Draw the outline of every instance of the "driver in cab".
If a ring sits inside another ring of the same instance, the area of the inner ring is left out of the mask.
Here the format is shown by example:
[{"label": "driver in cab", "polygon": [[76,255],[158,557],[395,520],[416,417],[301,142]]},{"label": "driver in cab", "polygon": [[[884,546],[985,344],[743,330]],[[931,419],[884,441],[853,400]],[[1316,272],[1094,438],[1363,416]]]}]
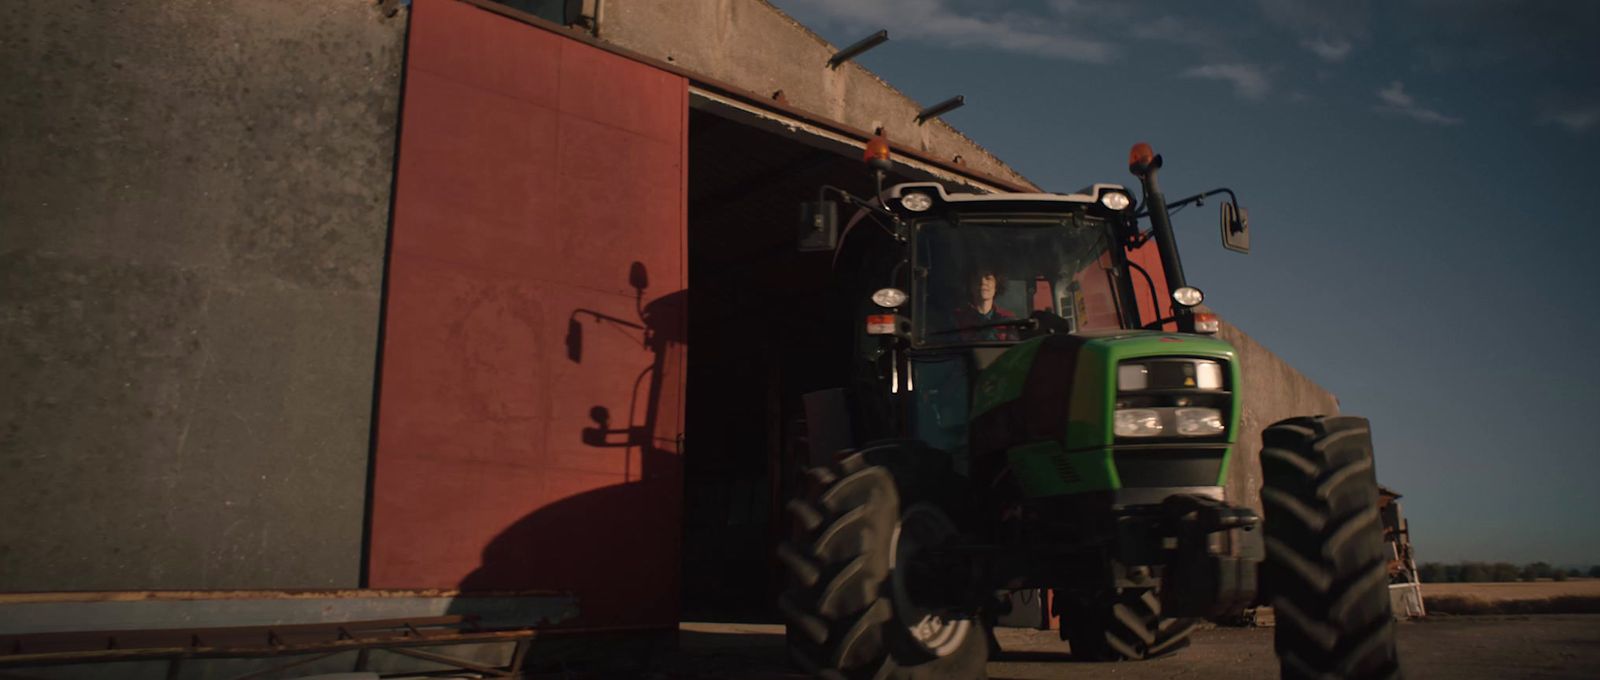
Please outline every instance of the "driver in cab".
[{"label": "driver in cab", "polygon": [[1015,314],[995,304],[996,296],[1005,293],[1006,280],[991,269],[981,268],[973,272],[967,281],[968,302],[955,309],[952,315],[955,327],[965,341],[1010,341],[1018,339],[1017,329],[1009,326],[977,327],[990,323],[1017,318]]}]

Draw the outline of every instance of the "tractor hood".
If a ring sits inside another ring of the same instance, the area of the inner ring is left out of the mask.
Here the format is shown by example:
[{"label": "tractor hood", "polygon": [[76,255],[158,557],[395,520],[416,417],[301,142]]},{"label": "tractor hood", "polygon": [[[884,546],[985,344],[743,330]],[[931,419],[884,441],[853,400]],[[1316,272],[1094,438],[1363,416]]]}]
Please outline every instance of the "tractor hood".
[{"label": "tractor hood", "polygon": [[1230,449],[1237,439],[1240,410],[1237,394],[1240,376],[1236,350],[1229,344],[1213,337],[1153,331],[1116,330],[1093,333],[1048,336],[1017,343],[981,372],[974,384],[970,429],[973,456],[1010,457],[1020,477],[1024,472],[1018,462],[1038,459],[1033,468],[1064,477],[1069,483],[1024,483],[1039,495],[1083,490],[1142,485],[1171,487],[1220,486]]}]

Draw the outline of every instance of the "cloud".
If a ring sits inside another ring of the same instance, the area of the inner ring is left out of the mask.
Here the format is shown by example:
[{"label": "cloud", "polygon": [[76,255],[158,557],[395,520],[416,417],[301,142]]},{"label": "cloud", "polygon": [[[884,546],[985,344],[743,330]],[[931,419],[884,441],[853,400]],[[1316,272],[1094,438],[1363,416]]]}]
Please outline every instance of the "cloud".
[{"label": "cloud", "polygon": [[1327,63],[1341,63],[1351,54],[1357,44],[1368,42],[1371,37],[1370,25],[1373,15],[1370,0],[1358,0],[1331,4],[1322,0],[1255,0],[1262,20],[1268,25],[1291,38],[1298,38],[1300,46]]},{"label": "cloud", "polygon": [[1577,107],[1546,111],[1539,119],[1539,123],[1550,124],[1557,124],[1575,133],[1583,133],[1600,123],[1600,105],[1585,107]]},{"label": "cloud", "polygon": [[1301,45],[1329,63],[1340,63],[1349,55],[1353,48],[1353,44],[1346,40],[1317,38],[1302,41]]},{"label": "cloud", "polygon": [[1357,0],[1353,2],[1331,3],[1320,0],[1256,0],[1256,4],[1263,18],[1271,25],[1291,31],[1303,37],[1319,36],[1323,39],[1336,40],[1364,37],[1368,34],[1368,24],[1372,15],[1371,0]]},{"label": "cloud", "polygon": [[1388,24],[1397,44],[1413,45],[1418,67],[1439,71],[1459,70],[1476,71],[1495,66],[1532,67],[1547,81],[1552,72],[1573,71],[1577,82],[1593,83],[1593,65],[1600,62],[1600,41],[1593,40],[1596,30],[1600,30],[1600,3],[1557,0],[1408,0],[1400,5],[1411,16],[1428,18],[1424,21],[1398,19]]},{"label": "cloud", "polygon": [[1188,69],[1181,74],[1185,77],[1224,81],[1232,84],[1236,94],[1244,98],[1256,100],[1262,99],[1271,88],[1270,80],[1260,67],[1252,64],[1235,63],[1233,64],[1209,64]]},{"label": "cloud", "polygon": [[1527,111],[1529,124],[1553,126],[1578,134],[1600,130],[1600,78],[1596,77],[1596,64],[1600,64],[1600,2],[1559,0],[1406,0],[1400,5],[1403,12],[1385,26],[1395,44],[1410,46],[1412,70],[1421,74],[1445,73],[1485,82],[1505,83],[1504,99],[1536,102]]},{"label": "cloud", "polygon": [[1050,58],[1091,63],[1110,62],[1118,52],[1110,42],[1078,35],[1077,22],[1068,22],[1064,16],[1074,9],[1073,3],[1058,3],[1055,7],[1056,14],[1021,11],[994,11],[985,4],[958,7],[953,0],[883,0],[872,2],[853,0],[796,0],[785,5],[796,9],[804,8],[815,12],[818,17],[836,24],[862,27],[863,35],[871,28],[888,27],[893,37],[965,48],[996,50]]},{"label": "cloud", "polygon": [[1446,115],[1418,104],[1414,97],[1404,91],[1404,87],[1402,81],[1393,81],[1390,85],[1377,91],[1377,95],[1382,103],[1373,109],[1385,113],[1402,115],[1424,123],[1443,125],[1455,125],[1464,122],[1461,118]]}]

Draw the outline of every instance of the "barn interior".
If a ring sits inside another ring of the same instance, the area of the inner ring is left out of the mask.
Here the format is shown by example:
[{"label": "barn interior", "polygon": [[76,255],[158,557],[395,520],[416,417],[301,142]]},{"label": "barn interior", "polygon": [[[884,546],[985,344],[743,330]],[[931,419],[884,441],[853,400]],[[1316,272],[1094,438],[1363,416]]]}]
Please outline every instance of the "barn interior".
[{"label": "barn interior", "polygon": [[[797,241],[800,206],[828,184],[864,197],[872,195],[874,182],[855,147],[757,115],[698,102],[692,109],[689,130],[688,235],[688,354],[685,450],[685,520],[683,552],[684,615],[687,620],[775,620],[774,603],[784,577],[773,556],[773,548],[789,526],[782,507],[807,458],[800,395],[813,390],[844,386],[850,353],[841,339],[840,318],[827,312],[833,262],[832,252],[800,252]],[[915,170],[898,165],[885,183],[929,179]]]}]

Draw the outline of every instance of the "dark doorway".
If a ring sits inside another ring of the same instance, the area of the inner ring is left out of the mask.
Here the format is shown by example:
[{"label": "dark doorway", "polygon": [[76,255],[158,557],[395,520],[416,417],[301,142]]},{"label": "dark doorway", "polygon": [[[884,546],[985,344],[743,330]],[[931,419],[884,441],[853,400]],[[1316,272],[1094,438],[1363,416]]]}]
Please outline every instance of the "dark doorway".
[{"label": "dark doorway", "polygon": [[798,206],[826,183],[868,196],[873,188],[861,160],[811,143],[798,132],[788,135],[693,108],[689,127],[689,307],[683,567],[684,615],[687,620],[776,620],[774,602],[783,578],[772,550],[788,526],[781,504],[805,457],[800,395],[808,391],[843,385],[849,353],[827,308],[832,254],[799,252],[796,245]]}]

